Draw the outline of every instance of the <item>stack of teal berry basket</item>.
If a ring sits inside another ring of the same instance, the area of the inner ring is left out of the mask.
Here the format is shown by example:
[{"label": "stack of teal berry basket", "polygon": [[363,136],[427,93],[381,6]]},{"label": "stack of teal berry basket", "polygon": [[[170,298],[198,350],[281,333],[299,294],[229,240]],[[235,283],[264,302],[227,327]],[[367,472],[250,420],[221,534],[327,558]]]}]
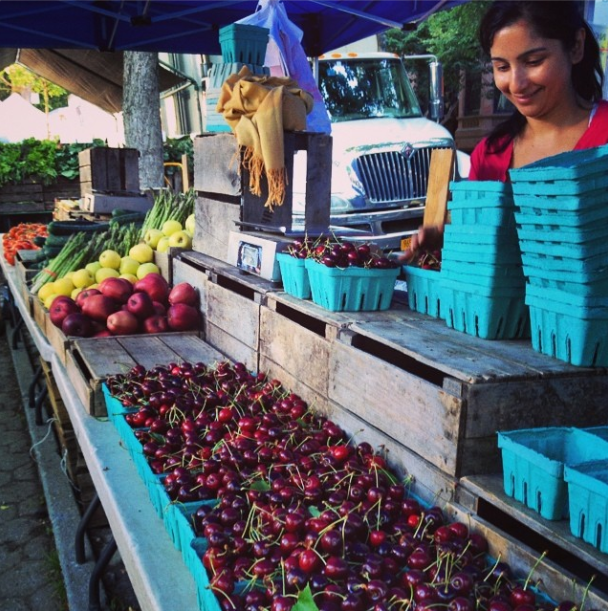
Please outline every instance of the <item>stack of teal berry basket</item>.
[{"label": "stack of teal berry basket", "polygon": [[525,301],[525,284],[514,217],[514,202],[509,184],[496,181],[461,181],[450,183],[451,200],[447,203],[451,221],[445,227],[441,269],[442,313],[448,327],[485,339],[513,339],[529,336],[529,316]]},{"label": "stack of teal berry basket", "polygon": [[535,350],[578,366],[608,366],[608,210],[606,195],[608,184],[608,145],[596,148],[565,153],[510,171],[516,209],[515,214],[525,276],[527,276],[526,301],[530,308],[532,343]]}]

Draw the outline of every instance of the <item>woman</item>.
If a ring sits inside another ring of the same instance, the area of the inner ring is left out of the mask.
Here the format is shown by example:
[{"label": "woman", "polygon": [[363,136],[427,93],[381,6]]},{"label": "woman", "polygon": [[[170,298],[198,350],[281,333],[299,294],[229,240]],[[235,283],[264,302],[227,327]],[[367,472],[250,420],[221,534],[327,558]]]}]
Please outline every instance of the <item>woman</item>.
[{"label": "woman", "polygon": [[[495,1],[482,18],[479,33],[481,47],[490,57],[496,87],[516,108],[512,115],[476,146],[471,156],[470,180],[489,180],[508,181],[508,169],[521,167],[543,158],[567,151],[598,146],[608,143],[608,102],[602,100],[603,75],[598,44],[589,26],[583,19],[576,1],[512,1]],[[400,257],[410,261],[420,248],[437,248],[442,243],[443,227],[423,228],[412,238],[411,248]]]}]

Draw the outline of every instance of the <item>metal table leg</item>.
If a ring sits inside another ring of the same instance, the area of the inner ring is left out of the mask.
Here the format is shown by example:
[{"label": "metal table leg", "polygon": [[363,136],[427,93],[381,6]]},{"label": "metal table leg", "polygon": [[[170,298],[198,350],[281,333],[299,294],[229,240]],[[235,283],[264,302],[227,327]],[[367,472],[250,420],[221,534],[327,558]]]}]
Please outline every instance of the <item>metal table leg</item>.
[{"label": "metal table leg", "polygon": [[34,372],[33,377],[28,389],[28,398],[29,396],[28,404],[31,409],[35,406],[36,396],[36,388],[41,378],[43,372],[42,365],[39,363]]},{"label": "metal table leg", "polygon": [[19,319],[15,325],[13,329],[11,339],[12,337],[12,348],[17,351],[18,345],[21,329],[24,324],[24,319],[20,316]]},{"label": "metal table leg", "polygon": [[84,564],[86,560],[85,547],[85,536],[89,521],[100,505],[100,500],[96,491],[83,515],[78,525],[75,540],[75,556],[77,564]]},{"label": "metal table leg", "polygon": [[102,611],[100,597],[100,583],[101,577],[117,548],[116,542],[113,535],[111,539],[106,545],[99,557],[92,572],[89,584],[89,611]]},{"label": "metal table leg", "polygon": [[44,402],[48,395],[48,388],[45,384],[41,390],[36,398],[35,405],[35,421],[38,426],[44,424],[42,417],[42,406]]}]

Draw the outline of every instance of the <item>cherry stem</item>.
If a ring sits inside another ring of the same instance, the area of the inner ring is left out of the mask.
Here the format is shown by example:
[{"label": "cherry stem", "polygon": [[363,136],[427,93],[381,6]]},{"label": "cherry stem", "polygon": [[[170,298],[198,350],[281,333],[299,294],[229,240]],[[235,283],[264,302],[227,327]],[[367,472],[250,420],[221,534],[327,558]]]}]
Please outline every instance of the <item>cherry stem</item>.
[{"label": "cherry stem", "polygon": [[533,574],[546,555],[548,550],[544,550],[533,566],[530,571],[524,583],[523,589],[526,590],[529,584],[531,578]]},{"label": "cherry stem", "polygon": [[584,611],[584,605],[585,607],[587,597],[591,586],[597,575],[593,574],[589,580],[585,588],[581,602],[580,609],[580,611]]}]

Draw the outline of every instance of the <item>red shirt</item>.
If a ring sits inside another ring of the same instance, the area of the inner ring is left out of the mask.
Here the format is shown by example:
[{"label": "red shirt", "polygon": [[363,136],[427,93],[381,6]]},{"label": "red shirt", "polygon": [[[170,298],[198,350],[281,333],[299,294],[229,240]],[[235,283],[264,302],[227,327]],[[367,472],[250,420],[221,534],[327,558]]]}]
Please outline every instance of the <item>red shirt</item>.
[{"label": "red shirt", "polygon": [[[469,175],[469,180],[492,180],[504,182],[508,181],[508,170],[510,169],[513,151],[513,138],[506,137],[509,141],[505,149],[497,153],[488,152],[487,137],[480,141],[471,154],[471,167]],[[602,100],[598,105],[590,124],[577,143],[573,150],[592,148],[603,145],[608,143],[608,101]]]}]

